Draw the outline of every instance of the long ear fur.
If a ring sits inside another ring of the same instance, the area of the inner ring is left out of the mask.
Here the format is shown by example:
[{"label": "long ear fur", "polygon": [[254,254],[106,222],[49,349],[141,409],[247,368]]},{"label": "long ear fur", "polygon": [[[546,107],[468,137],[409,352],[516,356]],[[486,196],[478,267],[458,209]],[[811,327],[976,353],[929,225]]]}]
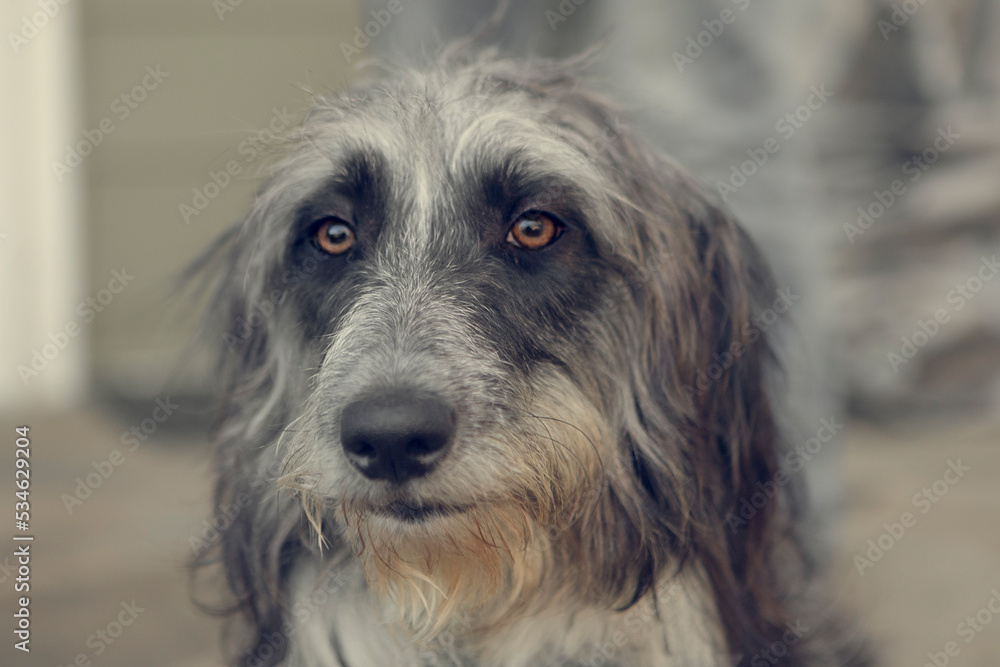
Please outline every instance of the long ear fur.
[{"label": "long ear fur", "polygon": [[[772,344],[781,327],[774,319],[787,306],[759,249],[726,211],[668,161],[636,147],[627,137],[621,137],[618,150],[640,215],[645,282],[640,299],[645,319],[642,362],[633,366],[636,403],[643,429],[629,431],[637,476],[661,522],[654,534],[671,536],[675,555],[698,563],[707,577],[732,653],[745,656],[740,664],[749,665],[753,656],[782,639],[791,623],[811,613],[819,630],[789,649],[781,664],[869,664],[860,645],[827,644],[831,635],[845,633],[844,624],[828,609],[817,610],[813,564],[799,542],[795,527],[803,512],[804,494],[797,479],[787,476],[777,483],[784,446],[776,423],[772,393],[782,374]],[[739,513],[753,499],[754,512]]]},{"label": "long ear fur", "polygon": [[275,446],[290,418],[289,402],[294,400],[294,381],[288,377],[299,359],[279,357],[275,340],[285,334],[275,327],[281,316],[273,314],[282,307],[280,281],[253,262],[254,244],[240,243],[240,235],[264,236],[262,226],[252,217],[228,230],[194,268],[217,276],[217,287],[209,311],[208,331],[221,351],[217,372],[222,401],[214,434],[216,483],[211,535],[198,546],[192,565],[195,576],[207,568],[222,567],[230,593],[228,602],[201,605],[216,614],[237,614],[245,622],[231,630],[229,652],[238,656],[235,665],[279,665],[288,647],[283,634],[286,583],[291,564],[313,544],[301,504],[276,484],[283,471]]},{"label": "long ear fur", "polygon": [[775,365],[768,332],[758,324],[762,310],[777,296],[775,286],[756,247],[728,215],[703,199],[683,206],[694,236],[704,279],[696,309],[700,341],[683,372],[692,394],[697,428],[691,436],[703,470],[717,471],[717,479],[705,480],[701,491],[711,516],[696,538],[695,547],[711,581],[721,615],[735,652],[754,653],[779,639],[791,617],[785,606],[786,589],[774,576],[776,548],[787,546],[797,551],[787,518],[778,513],[790,505],[772,497],[754,515],[735,522],[742,498],[748,500],[764,488],[775,488],[780,442],[772,410],[768,372]]},{"label": "long ear fur", "polygon": [[[774,281],[758,249],[736,222],[669,161],[637,145],[626,133],[615,130],[608,145],[608,158],[628,199],[620,212],[634,237],[634,246],[623,253],[622,269],[635,310],[621,319],[623,344],[631,346],[630,391],[634,405],[624,405],[626,447],[632,456],[634,486],[612,491],[610,503],[618,507],[604,512],[617,518],[604,521],[601,543],[624,545],[629,554],[610,559],[619,570],[618,583],[632,588],[626,606],[650,591],[670,567],[698,563],[714,596],[731,652],[750,656],[779,640],[795,616],[788,601],[808,575],[809,566],[792,530],[799,497],[794,484],[775,485],[781,446],[769,387],[779,374],[771,345],[773,329],[756,319],[778,297]],[[576,108],[585,110],[600,137],[619,125],[611,107],[570,85],[562,90]],[[778,491],[752,517],[731,521],[741,504],[766,488]],[[783,664],[800,664],[812,650],[801,646],[790,651]]]}]

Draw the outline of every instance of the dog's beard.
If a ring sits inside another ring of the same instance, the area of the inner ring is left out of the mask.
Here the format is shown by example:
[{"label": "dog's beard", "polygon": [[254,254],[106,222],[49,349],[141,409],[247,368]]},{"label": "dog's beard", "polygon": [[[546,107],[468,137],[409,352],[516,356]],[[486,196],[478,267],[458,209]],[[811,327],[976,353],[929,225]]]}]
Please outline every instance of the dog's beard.
[{"label": "dog's beard", "polygon": [[571,380],[555,374],[539,377],[522,425],[494,438],[506,460],[489,462],[492,467],[503,470],[501,480],[492,480],[505,491],[482,498],[479,493],[469,492],[476,500],[460,506],[395,503],[385,508],[360,498],[325,499],[313,493],[315,476],[307,473],[304,459],[289,466],[299,471],[285,476],[282,485],[297,489],[312,526],[322,535],[323,516],[335,515],[341,533],[353,549],[372,592],[386,602],[387,612],[408,629],[415,641],[425,644],[448,628],[473,628],[477,631],[495,630],[545,600],[552,603],[560,593],[554,573],[571,567],[583,571],[589,555],[581,553],[580,533],[598,505],[604,483],[604,465],[611,453],[610,427],[597,416],[602,415]]},{"label": "dog's beard", "polygon": [[343,508],[345,531],[373,592],[391,603],[389,607],[412,632],[416,640],[428,640],[447,628],[457,625],[489,626],[525,603],[525,591],[538,591],[550,549],[546,532],[538,517],[517,502],[477,505],[460,512],[411,524],[345,504]]}]

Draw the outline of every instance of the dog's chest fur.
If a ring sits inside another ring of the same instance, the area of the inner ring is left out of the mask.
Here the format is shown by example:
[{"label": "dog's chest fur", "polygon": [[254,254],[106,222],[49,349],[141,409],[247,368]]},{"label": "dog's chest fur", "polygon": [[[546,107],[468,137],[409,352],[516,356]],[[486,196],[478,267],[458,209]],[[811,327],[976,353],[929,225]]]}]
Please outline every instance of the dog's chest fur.
[{"label": "dog's chest fur", "polygon": [[424,645],[412,640],[402,627],[388,618],[392,606],[379,607],[366,589],[360,570],[352,564],[339,571],[320,573],[315,564],[301,565],[292,579],[293,628],[287,634],[289,640],[288,667],[362,667],[374,665],[398,665],[402,667],[674,667],[695,667],[730,664],[718,649],[720,638],[711,636],[712,617],[699,600],[707,599],[691,575],[682,575],[656,588],[656,603],[650,595],[623,613],[591,609],[549,609],[484,636],[468,620],[461,620]]}]

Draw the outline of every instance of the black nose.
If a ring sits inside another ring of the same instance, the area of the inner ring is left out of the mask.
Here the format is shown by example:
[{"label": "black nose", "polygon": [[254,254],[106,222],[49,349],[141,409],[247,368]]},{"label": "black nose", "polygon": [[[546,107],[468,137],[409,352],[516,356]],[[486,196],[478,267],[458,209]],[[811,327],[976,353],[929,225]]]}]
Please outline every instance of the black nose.
[{"label": "black nose", "polygon": [[348,459],[362,474],[371,479],[384,479],[397,483],[428,473],[447,453],[454,430],[454,412],[448,405],[434,396],[406,391],[395,391],[375,395],[349,404],[344,408],[341,419],[341,442]]}]

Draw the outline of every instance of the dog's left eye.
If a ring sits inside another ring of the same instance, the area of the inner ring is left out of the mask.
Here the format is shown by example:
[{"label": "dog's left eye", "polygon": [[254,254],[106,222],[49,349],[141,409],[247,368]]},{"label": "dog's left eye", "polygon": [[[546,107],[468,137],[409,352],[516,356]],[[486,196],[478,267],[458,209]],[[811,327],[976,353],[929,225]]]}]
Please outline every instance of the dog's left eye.
[{"label": "dog's left eye", "polygon": [[528,211],[520,216],[514,223],[508,232],[506,242],[519,249],[536,250],[546,247],[555,241],[562,234],[563,226],[549,215],[538,211]]},{"label": "dog's left eye", "polygon": [[349,224],[338,218],[329,218],[324,220],[316,230],[314,237],[316,243],[321,250],[332,255],[342,255],[351,249],[355,242],[355,232]]}]

